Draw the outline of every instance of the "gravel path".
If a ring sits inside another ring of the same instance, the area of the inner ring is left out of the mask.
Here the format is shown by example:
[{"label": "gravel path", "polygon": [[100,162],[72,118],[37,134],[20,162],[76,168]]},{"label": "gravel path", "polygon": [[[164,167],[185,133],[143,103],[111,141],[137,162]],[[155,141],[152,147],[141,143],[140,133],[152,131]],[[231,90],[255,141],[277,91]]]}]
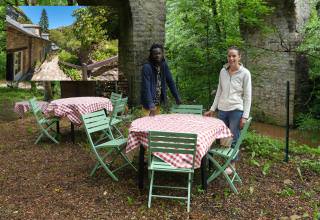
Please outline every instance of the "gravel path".
[{"label": "gravel path", "polygon": [[41,66],[39,70],[40,71],[35,72],[31,80],[34,81],[45,81],[47,80],[52,81],[56,80],[58,81],[62,81],[71,80],[71,78],[64,74],[62,70],[59,68],[58,61],[58,56],[56,56],[50,61],[46,60]]}]

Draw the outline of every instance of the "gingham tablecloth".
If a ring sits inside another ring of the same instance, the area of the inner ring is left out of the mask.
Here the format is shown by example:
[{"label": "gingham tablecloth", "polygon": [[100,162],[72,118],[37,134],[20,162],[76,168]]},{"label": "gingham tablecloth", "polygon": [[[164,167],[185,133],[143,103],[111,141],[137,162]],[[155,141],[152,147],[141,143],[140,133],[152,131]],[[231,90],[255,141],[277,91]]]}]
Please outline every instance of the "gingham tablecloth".
[{"label": "gingham tablecloth", "polygon": [[112,102],[107,98],[99,97],[74,97],[68,98],[58,99],[50,102],[44,113],[48,115],[53,115],[59,117],[66,117],[74,124],[78,126],[82,125],[81,115],[97,111],[102,109],[106,109],[109,112],[113,110]]},{"label": "gingham tablecloth", "polygon": [[[25,113],[30,110],[30,106],[28,101],[22,101],[20,102],[16,102],[14,108],[14,112],[16,112],[18,114],[21,119]],[[43,112],[44,112],[47,107],[49,103],[44,101],[37,101],[37,104]]]},{"label": "gingham tablecloth", "polygon": [[[224,122],[216,118],[190,114],[163,114],[151,117],[149,116],[137,119],[133,121],[129,130],[129,134],[126,149],[126,153],[138,147],[142,144],[146,148],[148,144],[148,131],[152,130],[157,131],[192,133],[197,133],[197,146],[195,164],[195,168],[199,168],[201,165],[201,160],[205,155],[214,141],[217,139],[233,136],[231,132]],[[192,160],[192,156],[188,155],[163,153],[156,153],[155,155],[173,166],[187,168],[191,167]]]}]

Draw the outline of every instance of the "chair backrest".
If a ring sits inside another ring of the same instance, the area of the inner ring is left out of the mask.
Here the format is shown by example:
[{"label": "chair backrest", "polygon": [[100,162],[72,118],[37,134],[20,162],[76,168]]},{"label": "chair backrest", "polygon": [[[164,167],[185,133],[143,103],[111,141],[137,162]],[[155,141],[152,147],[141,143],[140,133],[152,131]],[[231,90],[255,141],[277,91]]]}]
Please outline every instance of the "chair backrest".
[{"label": "chair backrest", "polygon": [[201,105],[174,105],[171,109],[171,113],[175,113],[190,114],[197,114],[202,115],[203,110],[203,106]]},{"label": "chair backrest", "polygon": [[159,131],[149,131],[148,142],[148,158],[149,166],[151,163],[151,158],[152,154],[157,152],[168,153],[177,154],[175,153],[181,154],[185,154],[192,155],[192,169],[194,169],[194,164],[196,151],[197,135],[198,134],[186,133],[165,132]]},{"label": "chair backrest", "polygon": [[113,106],[113,110],[111,114],[110,123],[111,124],[113,120],[119,116],[121,116],[125,112],[128,99],[128,97],[124,98],[116,100]]},{"label": "chair backrest", "polygon": [[113,106],[115,103],[115,101],[122,98],[122,94],[120,94],[112,92],[110,98],[110,100]]},{"label": "chair backrest", "polygon": [[108,120],[104,110],[100,110],[98,111],[82,115],[81,117],[82,117],[83,124],[90,142],[91,146],[94,147],[94,143],[92,139],[92,133],[105,130],[110,128],[109,124],[109,120]]},{"label": "chair backrest", "polygon": [[[252,119],[252,117],[249,117],[247,121],[242,129],[240,133],[240,135],[236,143],[236,144],[233,149],[234,152],[231,154],[235,156],[239,150],[239,148],[246,135],[248,129],[251,123]],[[231,157],[233,157],[232,155]]]},{"label": "chair backrest", "polygon": [[37,103],[37,101],[35,97],[32,98],[28,100],[29,102],[30,107],[36,119],[38,124],[42,127],[41,123],[40,122],[41,119],[44,119],[44,114],[43,116],[42,110]]}]

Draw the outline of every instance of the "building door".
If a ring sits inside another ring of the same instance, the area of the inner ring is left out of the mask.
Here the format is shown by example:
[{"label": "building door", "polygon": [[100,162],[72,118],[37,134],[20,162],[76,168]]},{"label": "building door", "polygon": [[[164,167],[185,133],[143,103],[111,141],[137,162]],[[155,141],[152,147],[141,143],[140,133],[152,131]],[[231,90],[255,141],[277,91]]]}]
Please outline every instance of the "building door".
[{"label": "building door", "polygon": [[12,81],[14,80],[13,65],[13,53],[7,53],[6,62],[6,80],[8,81]]}]

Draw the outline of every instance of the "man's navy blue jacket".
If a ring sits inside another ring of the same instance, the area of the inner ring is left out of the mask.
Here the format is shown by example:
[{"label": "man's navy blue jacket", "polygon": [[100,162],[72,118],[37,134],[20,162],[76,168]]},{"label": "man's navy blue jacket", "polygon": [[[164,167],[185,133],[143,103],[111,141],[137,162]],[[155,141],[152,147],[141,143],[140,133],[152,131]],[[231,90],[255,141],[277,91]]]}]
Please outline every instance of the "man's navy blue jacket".
[{"label": "man's navy blue jacket", "polygon": [[[155,107],[154,101],[156,94],[156,81],[157,79],[156,74],[157,74],[155,66],[151,63],[149,62],[145,64],[144,64],[142,69],[142,73],[141,96],[141,103],[145,109],[150,109]],[[168,86],[173,96],[176,100],[176,102],[180,102],[180,98],[177,91],[172,75],[167,64],[165,60],[163,60],[160,66],[161,72],[161,91],[160,102],[165,104],[167,99],[166,86],[168,83]]]}]

